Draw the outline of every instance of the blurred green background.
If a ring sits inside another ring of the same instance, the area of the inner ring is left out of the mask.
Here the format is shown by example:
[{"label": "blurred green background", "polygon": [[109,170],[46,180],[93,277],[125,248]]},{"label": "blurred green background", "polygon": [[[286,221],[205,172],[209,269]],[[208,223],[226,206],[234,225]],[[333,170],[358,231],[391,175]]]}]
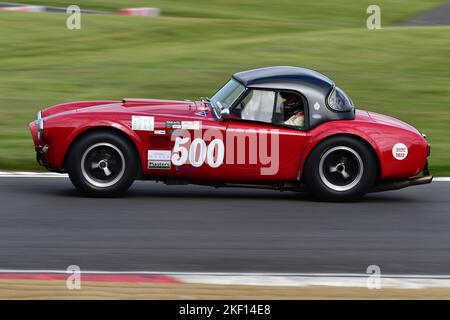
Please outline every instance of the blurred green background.
[{"label": "blurred green background", "polygon": [[427,134],[432,144],[431,170],[434,175],[450,175],[450,27],[394,27],[399,23],[427,10],[448,2],[443,0],[385,0],[376,2],[381,8],[383,30],[370,30],[366,28],[367,8],[373,1],[351,0],[330,1],[258,0],[201,1],[197,0],[119,1],[94,0],[45,1],[22,0],[31,4],[63,6],[77,4],[83,9],[114,10],[125,7],[150,6],[162,8],[162,17],[154,18],[82,14],[81,30],[67,30],[65,14],[0,12],[0,169],[42,170],[35,162],[34,150],[28,130],[28,122],[34,119],[38,110],[57,103],[90,99],[121,99],[125,97],[146,98],[195,99],[201,96],[209,96],[236,71],[272,65],[290,65],[307,67],[326,74],[349,93],[357,107],[390,115],[408,122]]}]

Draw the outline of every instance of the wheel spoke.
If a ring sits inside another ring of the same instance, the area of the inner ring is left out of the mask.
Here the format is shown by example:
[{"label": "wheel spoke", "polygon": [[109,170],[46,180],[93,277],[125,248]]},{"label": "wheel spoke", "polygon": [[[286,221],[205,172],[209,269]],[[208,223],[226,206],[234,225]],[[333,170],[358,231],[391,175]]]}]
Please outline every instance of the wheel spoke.
[{"label": "wheel spoke", "polygon": [[329,168],[329,172],[332,173],[337,172],[338,171],[337,167],[339,166],[335,165],[337,166],[332,166]]},{"label": "wheel spoke", "polygon": [[91,169],[95,169],[99,168],[100,164],[100,162],[96,163],[92,163],[91,165]]},{"label": "wheel spoke", "polygon": [[103,170],[106,176],[110,176],[112,173],[107,166],[103,168]]},{"label": "wheel spoke", "polygon": [[351,175],[349,174],[345,171],[345,169],[341,171],[341,173],[345,180],[346,179]]}]

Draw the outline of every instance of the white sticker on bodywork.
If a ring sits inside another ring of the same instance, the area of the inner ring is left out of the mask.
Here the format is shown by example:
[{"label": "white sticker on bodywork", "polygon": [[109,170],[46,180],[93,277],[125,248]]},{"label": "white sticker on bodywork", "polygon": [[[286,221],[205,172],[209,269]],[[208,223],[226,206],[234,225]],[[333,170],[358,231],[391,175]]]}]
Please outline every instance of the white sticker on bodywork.
[{"label": "white sticker on bodywork", "polygon": [[165,135],[166,133],[166,131],[164,130],[156,130],[153,132],[157,135]]},{"label": "white sticker on bodywork", "polygon": [[171,157],[171,151],[169,150],[148,150],[148,160],[163,161],[170,161]]},{"label": "white sticker on bodywork", "polygon": [[317,112],[320,108],[320,105],[317,101],[314,105],[314,108]]},{"label": "white sticker on bodywork", "polygon": [[181,125],[181,129],[188,130],[199,130],[200,128],[200,121],[182,121]]},{"label": "white sticker on bodywork", "polygon": [[148,116],[132,116],[132,130],[149,131],[153,131],[154,129],[154,117]]},{"label": "white sticker on bodywork", "polygon": [[148,163],[148,169],[157,169],[170,170],[171,168],[171,162],[169,161],[163,161],[149,160]]},{"label": "white sticker on bodywork", "polygon": [[392,149],[392,153],[395,159],[399,160],[403,160],[407,157],[408,153],[408,149],[406,145],[402,143],[398,143],[394,145]]}]

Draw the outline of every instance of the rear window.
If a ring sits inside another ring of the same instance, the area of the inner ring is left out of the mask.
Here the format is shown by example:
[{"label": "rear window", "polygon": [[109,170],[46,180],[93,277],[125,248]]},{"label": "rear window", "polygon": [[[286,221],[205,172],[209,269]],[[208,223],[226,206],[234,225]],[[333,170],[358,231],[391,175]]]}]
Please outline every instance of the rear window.
[{"label": "rear window", "polygon": [[353,103],[352,101],[344,91],[338,87],[334,87],[328,98],[328,103],[329,107],[335,111],[341,112],[350,111],[353,109]]}]

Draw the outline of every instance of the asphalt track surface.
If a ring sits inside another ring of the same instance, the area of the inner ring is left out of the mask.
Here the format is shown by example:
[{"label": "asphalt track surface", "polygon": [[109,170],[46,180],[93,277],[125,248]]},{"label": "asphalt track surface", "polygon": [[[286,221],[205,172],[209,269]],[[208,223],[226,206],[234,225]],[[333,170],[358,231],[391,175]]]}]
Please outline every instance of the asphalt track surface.
[{"label": "asphalt track surface", "polygon": [[16,178],[0,177],[0,269],[53,269],[64,270],[70,265],[78,265],[84,270],[127,271],[315,273],[365,273],[368,265],[377,264],[385,274],[421,274],[450,275],[450,182],[441,182],[395,191],[368,195],[359,203],[323,203],[314,201],[304,194],[250,189],[219,189],[195,186],[168,186],[151,182],[135,182],[126,197],[115,199],[80,198],[67,178]]},{"label": "asphalt track surface", "polygon": [[446,25],[450,25],[450,4],[444,4],[446,5],[439,6],[434,9],[427,11],[416,16],[406,21],[400,23],[399,25],[410,26],[433,26]]}]

